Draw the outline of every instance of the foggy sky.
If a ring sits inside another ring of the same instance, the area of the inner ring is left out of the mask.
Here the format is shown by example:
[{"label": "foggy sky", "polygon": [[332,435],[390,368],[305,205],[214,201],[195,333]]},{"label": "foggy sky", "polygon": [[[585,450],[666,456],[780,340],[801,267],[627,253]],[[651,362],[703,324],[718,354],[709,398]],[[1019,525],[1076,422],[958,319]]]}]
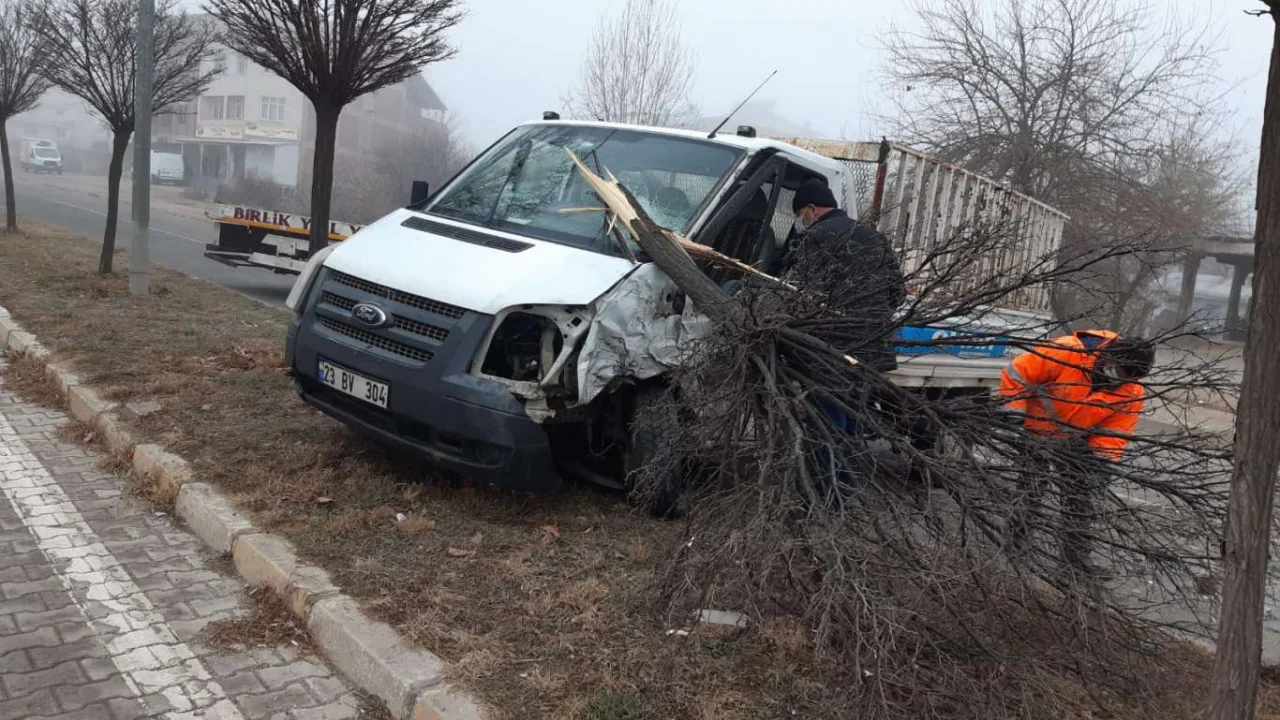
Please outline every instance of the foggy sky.
[{"label": "foggy sky", "polygon": [[[909,26],[911,17],[899,0],[679,0],[684,37],[699,55],[694,101],[705,115],[726,113],[774,68],[780,72],[758,97],[776,101],[779,112],[794,121],[807,122],[825,136],[872,140],[881,132],[874,119],[881,93],[877,73],[882,55],[880,38],[895,23]],[[623,0],[470,0],[467,19],[452,34],[459,51],[457,58],[430,68],[426,74],[447,105],[458,115],[465,134],[480,149],[516,124],[539,117],[542,110],[561,109],[561,97],[576,79],[582,57],[601,12],[619,7]],[[1210,19],[1222,39],[1219,73],[1234,120],[1231,129],[1256,157],[1273,25],[1271,19],[1246,16],[1244,10],[1263,7],[1259,0],[1157,0],[1172,11]]]}]

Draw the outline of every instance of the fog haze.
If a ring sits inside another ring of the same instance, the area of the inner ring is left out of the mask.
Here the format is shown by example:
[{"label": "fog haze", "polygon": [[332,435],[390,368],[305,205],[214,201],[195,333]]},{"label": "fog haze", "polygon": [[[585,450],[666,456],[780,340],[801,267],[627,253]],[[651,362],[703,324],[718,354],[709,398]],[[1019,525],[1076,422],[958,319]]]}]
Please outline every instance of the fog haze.
[{"label": "fog haze", "polygon": [[[848,0],[732,0],[684,0],[679,5],[684,35],[699,57],[694,101],[705,115],[725,113],[775,68],[780,72],[758,97],[774,101],[778,112],[796,123],[808,123],[821,136],[861,139],[875,137],[881,132],[875,113],[887,111],[877,71],[882,59],[882,37],[894,25],[911,27],[911,12],[900,2],[852,2]],[[584,52],[601,13],[619,8],[623,0],[569,1],[479,0],[470,4],[467,18],[454,34],[459,56],[428,70],[428,78],[461,122],[462,129],[473,143],[484,146],[518,122],[537,117],[542,110],[562,108],[561,98],[576,79]],[[1244,13],[1262,5],[1256,0],[1167,0],[1169,17],[1151,19],[1154,33],[1171,17],[1210,24],[1221,40],[1219,73],[1225,101],[1233,110],[1233,126],[1227,129],[1255,149],[1259,141],[1272,23]]]}]

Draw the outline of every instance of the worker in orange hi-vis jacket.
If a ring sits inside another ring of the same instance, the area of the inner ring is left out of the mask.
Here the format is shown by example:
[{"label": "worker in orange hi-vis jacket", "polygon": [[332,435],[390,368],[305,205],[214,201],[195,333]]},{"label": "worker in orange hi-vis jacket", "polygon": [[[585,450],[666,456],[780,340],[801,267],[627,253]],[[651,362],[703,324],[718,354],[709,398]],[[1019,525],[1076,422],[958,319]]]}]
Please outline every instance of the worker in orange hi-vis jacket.
[{"label": "worker in orange hi-vis jacket", "polygon": [[[1146,391],[1140,381],[1151,372],[1155,354],[1153,344],[1140,338],[1128,338],[1107,330],[1079,331],[1035,347],[1015,359],[1002,375],[1001,392],[1006,408],[1018,414],[1027,431],[1067,443],[1076,451],[1072,460],[1055,462],[1048,469],[1059,494],[1061,559],[1071,569],[1090,573],[1095,570],[1089,563],[1091,551],[1090,526],[1097,499],[1105,488],[1106,474],[1096,460],[1116,461],[1122,457],[1143,410]],[[1029,530],[1025,517],[1011,522],[1011,544],[1018,550],[1024,545]],[[1039,501],[1044,485],[1033,488],[1032,501]]]}]

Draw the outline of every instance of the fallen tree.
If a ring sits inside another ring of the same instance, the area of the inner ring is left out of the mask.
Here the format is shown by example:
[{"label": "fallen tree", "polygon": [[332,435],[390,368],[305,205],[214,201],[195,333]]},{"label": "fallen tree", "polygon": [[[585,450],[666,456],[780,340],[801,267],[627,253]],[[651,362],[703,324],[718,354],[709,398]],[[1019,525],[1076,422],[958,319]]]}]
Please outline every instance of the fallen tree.
[{"label": "fallen tree", "polygon": [[[1167,658],[1166,648],[1205,628],[1202,597],[1211,588],[1224,500],[1223,470],[1229,466],[1229,439],[1173,417],[1160,433],[1133,433],[1121,461],[1102,461],[1066,442],[1024,432],[1019,420],[985,395],[946,395],[901,388],[886,374],[853,359],[846,341],[840,350],[822,338],[857,339],[859,318],[832,313],[830,299],[860,292],[859,268],[840,268],[799,288],[749,270],[733,295],[712,280],[699,264],[733,265],[654,223],[625,187],[577,166],[628,236],[716,326],[671,380],[669,398],[636,421],[660,426],[665,445],[637,483],[641,496],[669,492],[673,476],[687,485],[686,541],[669,566],[662,598],[674,625],[702,608],[733,605],[755,619],[786,618],[802,623],[813,650],[840,663],[849,680],[849,712],[861,717],[993,717],[1062,707],[1071,688],[1085,688],[1092,703],[1107,704],[1109,691],[1131,693],[1143,682],[1141,661]],[[979,258],[1010,251],[1017,234],[998,225],[966,227],[928,251],[907,279],[913,295],[898,324],[948,328],[944,338],[916,343],[979,346],[998,340],[981,322],[984,313],[1018,292],[1080,280],[1124,248],[1071,259],[1047,258],[1015,277],[982,277]],[[1146,387],[1151,407],[1174,407],[1189,389],[1231,393],[1233,379],[1208,359],[1189,356],[1165,362]],[[1089,578],[1070,572],[1066,533],[1088,542],[1107,575]],[[1021,339],[1024,349],[1035,353],[1044,339]]]}]

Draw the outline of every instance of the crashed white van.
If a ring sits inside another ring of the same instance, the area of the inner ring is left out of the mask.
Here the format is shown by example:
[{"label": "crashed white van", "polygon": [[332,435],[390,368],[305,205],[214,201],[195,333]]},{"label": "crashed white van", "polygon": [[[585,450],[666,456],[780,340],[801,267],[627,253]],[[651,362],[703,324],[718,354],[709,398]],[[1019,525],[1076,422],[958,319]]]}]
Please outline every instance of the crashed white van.
[{"label": "crashed white van", "polygon": [[[777,266],[792,226],[791,195],[803,180],[825,179],[853,215],[868,201],[880,204],[886,194],[898,193],[902,212],[935,219],[931,233],[963,220],[963,197],[978,197],[980,178],[887,143],[811,144],[825,155],[788,142],[756,137],[750,127],[715,137],[687,131],[549,119],[515,128],[424,203],[396,211],[309,260],[288,301],[295,314],[287,339],[287,362],[305,401],[364,433],[416,452],[440,466],[489,483],[525,490],[550,490],[569,474],[618,487],[654,444],[635,434],[630,418],[653,394],[702,326],[677,289],[603,213],[583,210],[601,207],[564,150],[570,150],[598,172],[611,171],[659,223],[768,272]],[[966,348],[972,356],[903,358],[902,382],[932,387],[987,388],[998,376],[1005,349]],[[1026,212],[1039,214],[1028,242],[1047,251],[1061,235],[1061,214],[1027,199]],[[1031,307],[1006,313],[1012,327],[1044,309]],[[934,207],[944,182],[954,207]]]}]

